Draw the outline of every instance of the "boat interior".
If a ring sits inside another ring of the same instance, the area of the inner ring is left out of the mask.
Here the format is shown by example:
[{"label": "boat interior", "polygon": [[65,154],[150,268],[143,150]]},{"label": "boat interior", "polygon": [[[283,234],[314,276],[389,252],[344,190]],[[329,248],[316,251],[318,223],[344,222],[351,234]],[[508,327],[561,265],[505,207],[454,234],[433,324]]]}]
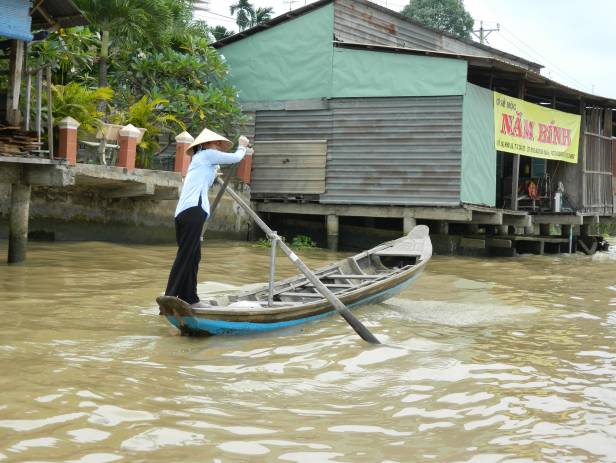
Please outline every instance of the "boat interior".
[{"label": "boat interior", "polygon": [[[338,297],[377,284],[406,271],[422,262],[431,252],[431,245],[426,237],[413,237],[412,233],[407,236],[381,245],[372,249],[318,269],[314,273],[325,286]],[[218,295],[207,300],[213,308],[220,307],[241,309],[251,309],[294,306],[318,301],[324,298],[310,281],[305,276],[301,275],[274,282],[271,292],[268,284],[263,284],[245,291]]]}]

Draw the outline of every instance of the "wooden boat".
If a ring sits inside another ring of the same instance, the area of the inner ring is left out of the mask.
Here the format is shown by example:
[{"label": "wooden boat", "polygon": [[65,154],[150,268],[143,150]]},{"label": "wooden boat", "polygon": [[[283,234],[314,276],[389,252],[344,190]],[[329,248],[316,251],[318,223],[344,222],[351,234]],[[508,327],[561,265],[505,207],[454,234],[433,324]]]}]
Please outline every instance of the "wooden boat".
[{"label": "wooden boat", "polygon": [[[268,283],[247,291],[240,291],[206,300],[210,307],[194,308],[181,299],[170,296],[161,296],[156,299],[162,314],[185,335],[244,334],[284,328],[319,319],[335,313],[335,309],[314,287],[305,276],[297,276],[273,283],[271,297]],[[376,303],[387,299],[399,293],[414,281],[423,271],[432,254],[432,247],[427,226],[418,225],[407,236],[380,245],[369,250],[313,271],[319,280],[348,308],[354,308],[369,303]]]}]

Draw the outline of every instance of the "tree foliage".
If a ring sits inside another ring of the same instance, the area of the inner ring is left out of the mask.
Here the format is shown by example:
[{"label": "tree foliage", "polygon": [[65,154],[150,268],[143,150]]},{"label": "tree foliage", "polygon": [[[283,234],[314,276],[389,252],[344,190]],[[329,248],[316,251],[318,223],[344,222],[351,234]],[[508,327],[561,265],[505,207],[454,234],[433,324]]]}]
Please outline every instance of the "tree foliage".
[{"label": "tree foliage", "polygon": [[462,0],[410,0],[408,5],[405,6],[401,12],[404,16],[436,29],[451,33],[460,37],[470,39],[474,23],[472,16],[466,11]]},{"label": "tree foliage", "polygon": [[216,26],[210,30],[212,34],[217,41],[221,40],[234,34],[234,32],[225,28],[224,26],[220,25]]},{"label": "tree foliage", "polygon": [[242,31],[251,27],[255,23],[255,19],[256,13],[254,7],[249,0],[237,0],[237,3],[230,5],[230,11],[231,15],[235,15],[237,24],[241,32]]},{"label": "tree foliage", "polygon": [[272,7],[260,7],[256,9],[250,2],[249,0],[237,0],[237,3],[231,5],[230,8],[231,15],[235,15],[237,25],[241,31],[255,26],[259,24],[270,20],[274,11]]},{"label": "tree foliage", "polygon": [[[107,86],[108,61],[113,47],[117,48],[129,43],[140,43],[155,42],[160,35],[159,30],[164,38],[171,19],[170,11],[164,7],[165,0],[77,0],[77,4],[90,20],[92,27],[100,36],[100,45],[98,57],[99,67],[99,86]],[[163,26],[157,28],[157,23]]]},{"label": "tree foliage", "polygon": [[92,89],[86,87],[76,82],[71,82],[65,85],[52,85],[53,113],[56,122],[66,117],[71,117],[80,122],[79,130],[89,133],[93,133],[101,126],[103,122],[102,118],[104,114],[97,110],[97,106],[100,101],[110,101],[113,97],[114,93],[112,89],[108,87],[104,87]]},{"label": "tree foliage", "polygon": [[172,113],[191,133],[196,134],[206,125],[211,129],[233,136],[238,133],[241,113],[236,98],[236,90],[225,82],[229,69],[220,56],[208,43],[207,39],[191,37],[182,44],[180,50],[168,49],[161,51],[141,51],[135,55],[131,55],[114,74],[113,86],[127,106],[137,99],[146,96],[152,99],[163,99],[170,103],[162,109]]},{"label": "tree foliage", "polygon": [[130,102],[125,110],[118,111],[111,117],[112,122],[119,123],[123,125],[132,124],[133,126],[146,130],[140,143],[140,149],[137,154],[137,163],[142,167],[146,168],[150,167],[152,157],[148,154],[157,152],[160,147],[159,137],[164,130],[175,128],[175,129],[184,130],[185,126],[176,116],[169,111],[169,101],[162,98],[154,98],[144,95],[139,100]]},{"label": "tree foliage", "polygon": [[70,29],[58,29],[46,40],[35,42],[31,45],[28,65],[32,68],[36,68],[51,62],[56,77],[55,82],[62,84],[70,82],[77,82],[90,84],[94,83],[93,71],[97,57],[97,51],[100,46],[99,36],[87,28],[78,27]]},{"label": "tree foliage", "polygon": [[266,7],[262,8],[260,7],[255,10],[255,13],[253,26],[268,21],[272,19],[273,9],[272,7]]},{"label": "tree foliage", "polygon": [[[51,63],[54,83],[61,84],[54,87],[54,119],[58,121],[65,116],[71,116],[81,122],[83,130],[94,131],[102,121],[124,124],[130,123],[147,130],[138,148],[138,159],[140,167],[147,167],[152,157],[160,151],[159,136],[167,134],[171,137],[184,129],[196,135],[206,126],[229,137],[235,137],[243,120],[237,99],[237,90],[228,83],[228,68],[223,59],[210,45],[212,31],[205,22],[192,20],[192,0],[77,0],[92,23],[89,27],[56,30],[47,40],[35,43],[30,47],[29,66]],[[114,91],[100,84],[107,83]]]}]

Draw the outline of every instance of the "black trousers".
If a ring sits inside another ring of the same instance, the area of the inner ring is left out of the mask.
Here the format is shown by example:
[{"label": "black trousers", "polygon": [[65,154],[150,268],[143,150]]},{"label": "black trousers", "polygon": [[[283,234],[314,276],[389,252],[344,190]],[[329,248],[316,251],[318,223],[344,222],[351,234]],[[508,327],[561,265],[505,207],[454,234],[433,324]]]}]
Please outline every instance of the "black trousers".
[{"label": "black trousers", "polygon": [[207,217],[207,213],[199,206],[195,206],[182,211],[175,219],[176,238],[178,249],[169,277],[165,295],[178,297],[190,304],[199,302],[199,298],[197,294],[197,277],[199,264],[201,257],[201,236],[204,223]]}]

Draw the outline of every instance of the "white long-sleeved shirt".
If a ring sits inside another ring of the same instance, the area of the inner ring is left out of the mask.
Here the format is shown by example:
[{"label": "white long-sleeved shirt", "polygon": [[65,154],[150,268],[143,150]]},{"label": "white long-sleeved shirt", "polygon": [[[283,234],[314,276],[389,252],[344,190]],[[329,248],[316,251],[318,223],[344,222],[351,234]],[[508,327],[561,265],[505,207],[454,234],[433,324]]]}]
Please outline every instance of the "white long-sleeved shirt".
[{"label": "white long-sleeved shirt", "polygon": [[246,147],[239,146],[235,153],[227,153],[212,149],[207,149],[199,151],[193,156],[186,175],[179,200],[175,212],[175,218],[183,211],[191,207],[197,206],[201,197],[201,207],[209,216],[210,212],[210,206],[208,198],[208,191],[215,179],[217,165],[222,164],[233,164],[242,160],[246,152]]}]

